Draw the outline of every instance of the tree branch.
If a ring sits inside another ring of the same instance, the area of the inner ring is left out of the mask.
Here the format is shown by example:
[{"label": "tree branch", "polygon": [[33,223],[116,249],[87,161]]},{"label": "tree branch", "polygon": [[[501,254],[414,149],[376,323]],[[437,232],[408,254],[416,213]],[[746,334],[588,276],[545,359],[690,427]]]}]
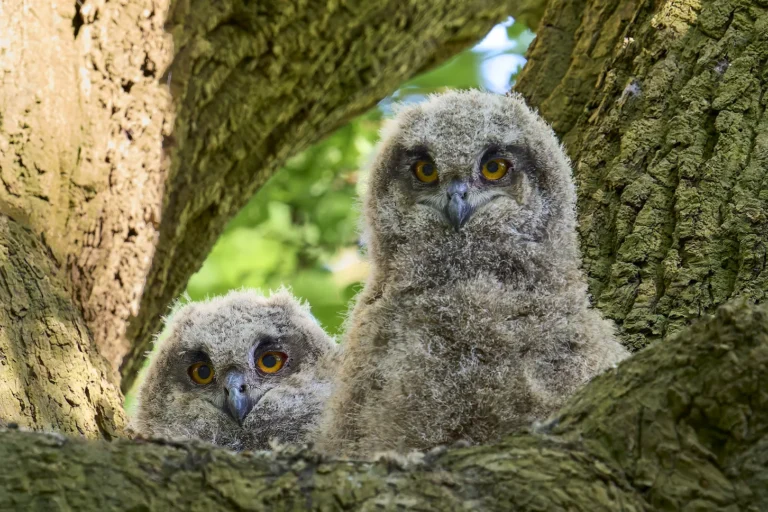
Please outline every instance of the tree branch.
[{"label": "tree branch", "polygon": [[81,509],[105,509],[296,510],[360,509],[377,507],[428,510],[581,510],[585,511],[715,509],[761,510],[768,507],[764,469],[768,454],[768,389],[763,385],[768,375],[768,308],[736,304],[721,307],[716,316],[663,344],[654,345],[592,381],[555,418],[531,431],[515,434],[496,445],[432,451],[420,462],[401,464],[392,459],[369,462],[324,460],[306,450],[292,449],[270,453],[236,455],[210,446],[121,441],[99,443],[7,430],[0,431],[0,457],[7,468],[0,477],[0,508],[65,506]]}]

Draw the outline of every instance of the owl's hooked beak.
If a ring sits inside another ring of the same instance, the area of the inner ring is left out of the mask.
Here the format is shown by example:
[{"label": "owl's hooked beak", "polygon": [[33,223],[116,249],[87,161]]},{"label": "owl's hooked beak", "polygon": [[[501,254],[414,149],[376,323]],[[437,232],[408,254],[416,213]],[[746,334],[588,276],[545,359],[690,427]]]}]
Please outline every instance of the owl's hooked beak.
[{"label": "owl's hooked beak", "polygon": [[248,393],[245,376],[240,372],[236,370],[232,370],[227,374],[225,382],[225,391],[227,395],[226,402],[227,411],[230,415],[238,424],[242,426],[243,421],[253,407],[253,404]]},{"label": "owl's hooked beak", "polygon": [[464,181],[454,180],[449,184],[447,189],[448,201],[445,208],[445,214],[448,219],[455,229],[458,232],[465,222],[468,220],[472,213],[472,206],[467,202],[468,190],[468,186]]}]

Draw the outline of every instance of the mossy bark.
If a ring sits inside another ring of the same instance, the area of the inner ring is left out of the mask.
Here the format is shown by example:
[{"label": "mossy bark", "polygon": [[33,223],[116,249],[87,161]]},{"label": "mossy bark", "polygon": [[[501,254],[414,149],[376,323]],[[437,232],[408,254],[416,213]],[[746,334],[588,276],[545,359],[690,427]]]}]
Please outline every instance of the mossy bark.
[{"label": "mossy bark", "polygon": [[[90,1],[51,5],[32,0],[4,4],[0,21],[8,36],[0,41],[0,67],[4,72],[0,126],[0,369],[0,417],[25,427],[107,438],[119,435],[122,421],[115,375],[95,351],[92,339],[111,362],[131,373],[165,306],[199,264],[224,223],[286,157],[370,105],[407,76],[473,41],[506,13],[504,2],[332,2],[314,10],[305,3],[179,0],[171,9],[164,0]],[[647,349],[591,383],[551,421],[492,446],[438,450],[416,465],[321,460],[307,451],[236,455],[206,446],[120,441],[110,443],[0,429],[0,509],[219,509],[248,510],[376,508],[523,510],[762,510],[767,508],[768,420],[768,311],[740,303],[720,309],[714,319]],[[759,300],[765,292],[765,170],[768,166],[765,105],[767,21],[765,2],[741,0],[659,3],[551,0],[519,86],[564,137],[576,165],[586,265],[601,309],[618,321],[630,346],[667,336],[735,294]]]},{"label": "mossy bark", "polygon": [[768,183],[765,178],[768,167],[768,4],[763,0],[685,0],[678,2],[591,0],[563,0],[550,3],[517,87],[561,135],[572,158],[579,192],[579,220],[585,266],[596,305],[617,322],[627,346],[636,349],[676,332],[696,318],[737,295],[763,302],[768,291],[766,260],[768,241]]},{"label": "mossy bark", "polygon": [[0,335],[0,423],[13,423],[34,430],[55,431],[92,438],[112,438],[121,434],[125,421],[120,393],[115,373],[95,349],[79,309],[73,304],[62,267],[50,251],[34,234],[0,213]]},{"label": "mossy bark", "polygon": [[514,434],[497,445],[436,450],[409,463],[386,458],[373,462],[323,460],[308,450],[289,449],[278,452],[236,455],[210,446],[144,442],[88,442],[56,436],[0,430],[0,456],[6,468],[0,478],[0,509],[149,510],[376,510],[506,510],[539,511],[764,510],[768,508],[765,466],[768,459],[768,375],[768,308],[739,303],[721,308],[715,317],[664,343],[656,344],[597,378],[571,400],[565,408],[533,431]]}]

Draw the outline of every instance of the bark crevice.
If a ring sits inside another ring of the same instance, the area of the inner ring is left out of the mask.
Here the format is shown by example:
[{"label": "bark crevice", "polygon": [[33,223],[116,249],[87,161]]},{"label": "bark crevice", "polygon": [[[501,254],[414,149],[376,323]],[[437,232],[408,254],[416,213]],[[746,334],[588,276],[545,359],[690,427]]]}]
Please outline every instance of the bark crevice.
[{"label": "bark crevice", "polygon": [[65,275],[50,249],[33,232],[7,217],[0,215],[0,305],[0,357],[0,420],[5,423],[13,423],[35,430],[53,430],[73,435],[109,439],[120,436],[125,423],[121,394],[117,384],[117,376],[93,345],[82,315],[72,302]]}]

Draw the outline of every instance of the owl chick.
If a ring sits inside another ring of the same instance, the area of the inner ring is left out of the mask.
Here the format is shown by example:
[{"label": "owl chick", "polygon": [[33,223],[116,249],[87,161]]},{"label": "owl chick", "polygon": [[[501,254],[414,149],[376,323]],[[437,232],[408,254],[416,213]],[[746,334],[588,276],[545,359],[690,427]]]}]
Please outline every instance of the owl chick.
[{"label": "owl chick", "polygon": [[371,274],[348,320],[343,361],[319,432],[318,447],[326,453],[363,456],[382,451],[424,450],[453,442],[487,442],[553,412],[578,386],[629,355],[614,338],[612,325],[590,307],[577,243],[574,188],[569,161],[551,128],[516,95],[500,96],[475,90],[433,96],[423,104],[405,107],[382,131],[382,141],[372,166],[364,213]]},{"label": "owl chick", "polygon": [[323,330],[306,307],[285,290],[280,290],[267,298],[254,291],[238,291],[204,302],[188,303],[173,313],[167,321],[167,336],[160,341],[137,396],[136,414],[131,421],[131,430],[141,436],[174,439],[199,439],[236,450],[253,450],[267,448],[270,441],[275,439],[283,443],[302,442],[316,426],[322,408],[330,393],[330,380],[337,346]]}]

